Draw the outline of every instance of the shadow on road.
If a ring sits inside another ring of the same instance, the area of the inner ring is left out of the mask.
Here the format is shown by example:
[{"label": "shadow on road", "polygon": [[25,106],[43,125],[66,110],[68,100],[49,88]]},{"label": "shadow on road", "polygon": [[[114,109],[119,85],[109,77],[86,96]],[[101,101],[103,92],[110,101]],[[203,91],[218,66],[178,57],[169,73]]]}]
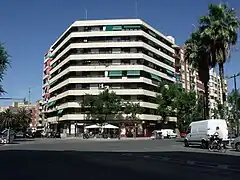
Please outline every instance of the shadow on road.
[{"label": "shadow on road", "polygon": [[115,180],[138,179],[138,180],[155,179],[161,177],[161,179],[168,179],[185,178],[185,180],[191,179],[210,178],[213,180],[216,174],[216,179],[221,180],[220,174],[221,176],[222,171],[217,171],[215,175],[204,171],[200,171],[201,167],[196,167],[194,168],[188,165],[162,162],[161,156],[162,157],[172,158],[180,160],[203,161],[211,163],[228,164],[236,167],[240,169],[240,157],[236,156],[212,154],[187,152],[140,152],[136,153],[130,152],[107,152],[61,151],[21,150],[2,150],[0,153],[0,157],[1,179],[5,178],[9,180],[14,179],[34,179],[73,179],[112,179],[113,176]]}]

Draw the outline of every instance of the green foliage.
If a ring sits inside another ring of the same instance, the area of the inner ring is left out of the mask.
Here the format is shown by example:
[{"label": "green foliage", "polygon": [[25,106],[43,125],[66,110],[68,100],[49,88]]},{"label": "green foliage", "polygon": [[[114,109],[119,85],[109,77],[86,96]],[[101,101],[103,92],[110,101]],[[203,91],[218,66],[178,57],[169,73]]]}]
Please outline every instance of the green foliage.
[{"label": "green foliage", "polygon": [[96,116],[96,118],[100,121],[98,122],[105,123],[107,120],[108,116],[117,114],[121,109],[122,105],[121,99],[114,93],[116,92],[109,92],[108,88],[96,96],[91,95],[87,95],[84,97],[83,106],[86,108],[90,109],[89,111],[92,117]]},{"label": "green foliage", "polygon": [[236,46],[240,24],[236,11],[232,8],[228,8],[228,4],[220,4],[218,5],[210,4],[208,8],[208,14],[200,18],[199,23],[199,27],[201,35],[201,39],[204,39],[203,43],[209,47],[211,58],[212,66],[215,67],[218,63],[219,70],[219,74],[221,79],[220,83],[222,88],[223,95],[223,99],[225,102],[225,98],[224,75],[224,64],[229,57],[232,49],[235,44]]},{"label": "green foliage", "polygon": [[219,102],[218,101],[217,107],[213,109],[212,110],[211,114],[212,112],[212,118],[217,119],[222,119],[226,118],[224,117],[226,109],[226,107],[222,104]]},{"label": "green foliage", "polygon": [[199,109],[203,109],[201,104],[196,97],[196,96],[195,92],[187,92],[185,91],[176,84],[169,84],[161,83],[159,87],[159,94],[157,97],[158,108],[157,110],[159,115],[161,115],[164,121],[166,121],[168,116],[173,116],[177,117],[177,127],[182,131],[184,131],[187,126],[193,121],[197,120],[202,119],[202,113],[201,115],[202,110],[199,111]]},{"label": "green foliage", "polygon": [[[0,42],[0,83],[2,83],[4,76],[5,73],[7,69],[10,64],[10,59],[8,58],[10,58],[9,54],[8,54],[6,49],[4,45]],[[0,95],[6,92],[4,90],[1,84],[0,87]]]},{"label": "green foliage", "polygon": [[206,43],[204,38],[201,38],[201,33],[199,29],[197,30],[191,34],[190,38],[185,42],[185,49],[184,53],[185,59],[194,68],[198,71],[199,79],[204,85],[204,92],[205,90],[204,97],[205,95],[204,104],[205,113],[204,115],[207,119],[209,110],[208,105],[208,96],[209,98],[208,89],[208,84],[210,77],[209,71],[213,66],[211,59],[211,55],[209,45],[207,44]]},{"label": "green foliage", "polygon": [[136,103],[128,102],[126,103],[125,103],[124,107],[124,111],[133,122],[134,124],[134,121],[138,120],[137,114],[142,114],[143,110],[139,103]]},{"label": "green foliage", "polygon": [[16,112],[10,109],[8,109],[0,113],[0,122],[1,128],[10,128],[20,130],[26,130],[31,122],[31,113],[27,110],[23,108],[18,108]]},{"label": "green foliage", "polygon": [[157,111],[159,115],[161,115],[164,121],[166,121],[166,117],[171,116],[175,116],[176,114],[175,110],[176,106],[176,102],[178,97],[179,97],[181,89],[180,91],[180,87],[175,84],[171,83],[166,83],[162,82],[159,86],[158,90],[157,101],[158,107]]}]

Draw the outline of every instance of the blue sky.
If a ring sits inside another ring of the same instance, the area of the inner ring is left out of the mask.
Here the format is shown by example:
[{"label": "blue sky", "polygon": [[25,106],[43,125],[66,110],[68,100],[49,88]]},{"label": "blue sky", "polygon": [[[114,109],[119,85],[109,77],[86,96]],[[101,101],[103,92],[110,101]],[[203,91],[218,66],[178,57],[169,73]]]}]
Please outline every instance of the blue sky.
[{"label": "blue sky", "polygon": [[[4,96],[10,97],[23,98],[28,96],[28,88],[31,87],[31,100],[34,101],[41,98],[42,88],[42,79],[43,57],[52,43],[65,31],[68,26],[76,20],[80,20],[85,19],[85,9],[88,8],[88,19],[103,19],[126,18],[135,18],[135,4],[136,0],[62,0],[41,0],[37,1],[33,0],[7,0],[1,2],[0,11],[0,41],[4,42],[11,56],[11,68],[9,68],[3,82],[3,85],[8,94]],[[197,18],[207,12],[207,7],[209,3],[219,3],[225,1],[213,0],[138,0],[138,18],[142,19],[166,35],[174,36],[177,44],[182,45],[194,28],[193,25],[197,23]],[[239,58],[240,52],[236,50],[232,55],[230,61],[225,67],[225,73],[229,75],[240,71],[240,63]],[[234,0],[228,0],[229,5],[238,10],[238,15],[240,10],[240,1]],[[232,81],[229,81],[229,89],[233,87]],[[10,102],[0,102],[0,104],[7,104]]]}]

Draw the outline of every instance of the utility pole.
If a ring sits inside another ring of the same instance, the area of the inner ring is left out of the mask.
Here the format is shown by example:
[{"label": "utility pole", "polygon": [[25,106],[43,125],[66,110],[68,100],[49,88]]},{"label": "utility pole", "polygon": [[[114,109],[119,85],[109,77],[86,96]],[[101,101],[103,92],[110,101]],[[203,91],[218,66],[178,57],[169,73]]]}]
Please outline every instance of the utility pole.
[{"label": "utility pole", "polygon": [[135,3],[135,18],[138,18],[138,0],[136,0]]},{"label": "utility pole", "polygon": [[85,9],[85,20],[89,19],[88,18],[88,11],[89,10]]},{"label": "utility pole", "polygon": [[28,108],[30,105],[30,100],[31,92],[31,88],[29,86],[28,93]]},{"label": "utility pole", "polygon": [[235,105],[234,108],[234,112],[233,117],[236,122],[237,120],[237,136],[239,136],[239,129],[240,131],[239,127],[240,129],[239,124],[239,117],[237,115],[238,108],[237,95],[237,88],[236,81],[236,77],[240,76],[240,72],[238,73],[231,75],[233,76],[227,77],[225,78],[229,79],[233,79],[234,83],[234,101]]}]

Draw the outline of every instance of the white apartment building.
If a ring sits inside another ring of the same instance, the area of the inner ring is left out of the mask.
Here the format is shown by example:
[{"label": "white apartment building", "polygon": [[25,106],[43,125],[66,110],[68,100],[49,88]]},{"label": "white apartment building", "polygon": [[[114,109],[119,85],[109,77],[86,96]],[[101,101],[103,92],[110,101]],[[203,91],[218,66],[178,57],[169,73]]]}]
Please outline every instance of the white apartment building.
[{"label": "white apartment building", "polygon": [[175,82],[174,54],[175,52],[172,46],[174,43],[171,38],[167,37],[140,19],[120,19],[118,20],[97,20],[75,21],[61,36],[51,47],[44,60],[43,91],[44,102],[47,106],[45,116],[50,124],[58,124],[61,129],[67,129],[67,133],[72,134],[76,126],[86,123],[91,124],[91,120],[86,120],[86,115],[79,103],[83,100],[83,96],[87,94],[97,95],[107,87],[110,91],[114,91],[118,95],[125,101],[139,102],[144,110],[143,114],[139,115],[140,123],[146,128],[155,129],[157,124],[161,124],[161,116],[157,115],[156,110],[158,106],[155,101],[157,88],[160,81],[164,81]]},{"label": "white apartment building", "polygon": [[[214,70],[216,69],[211,69],[210,72],[209,89],[209,97],[210,117],[213,117],[213,113],[214,109],[217,109],[219,103],[222,104],[223,104],[223,98],[222,94],[223,94],[221,85],[220,78],[219,74]],[[225,92],[223,93],[227,94],[228,91],[227,80],[224,80]]]}]

